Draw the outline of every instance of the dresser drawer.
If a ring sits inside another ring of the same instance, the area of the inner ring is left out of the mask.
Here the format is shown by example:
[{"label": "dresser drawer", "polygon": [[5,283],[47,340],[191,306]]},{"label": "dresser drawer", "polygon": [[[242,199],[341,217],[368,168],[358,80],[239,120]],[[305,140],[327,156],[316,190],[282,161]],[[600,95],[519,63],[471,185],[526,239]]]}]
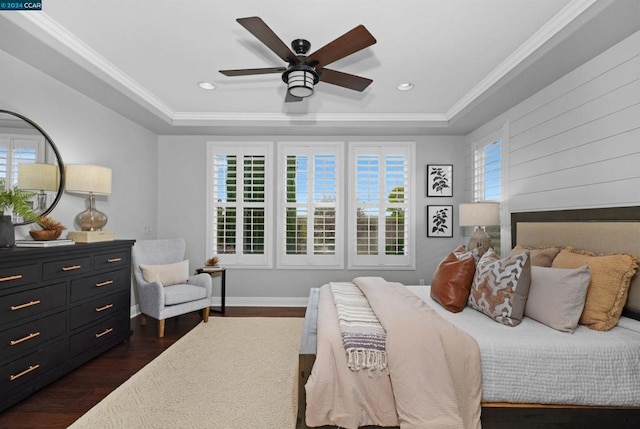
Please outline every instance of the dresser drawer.
[{"label": "dresser drawer", "polygon": [[119,251],[121,252],[114,251],[114,252],[95,255],[94,258],[94,269],[97,270],[110,269],[114,269],[124,267],[128,267],[129,265],[128,251]]},{"label": "dresser drawer", "polygon": [[12,356],[27,353],[42,344],[59,336],[63,336],[66,331],[66,312],[62,312],[56,314],[32,321],[10,329],[0,332],[0,360],[5,361]]},{"label": "dresser drawer", "polygon": [[48,346],[0,367],[0,392],[3,397],[13,390],[23,387],[28,388],[28,384],[38,383],[40,378],[49,371],[54,370],[65,363],[68,358],[68,342],[64,340]]},{"label": "dresser drawer", "polygon": [[112,293],[122,290],[130,290],[131,281],[126,270],[118,270],[73,280],[71,282],[71,301],[74,302],[84,299]]},{"label": "dresser drawer", "polygon": [[40,271],[40,264],[25,264],[12,267],[4,267],[0,268],[0,288],[4,289],[7,288],[32,283],[39,281],[41,276]]},{"label": "dresser drawer", "polygon": [[130,312],[130,291],[123,291],[118,293],[100,297],[84,304],[77,305],[71,308],[70,313],[71,329],[73,330],[84,325],[90,324],[100,319],[125,312]]},{"label": "dresser drawer", "polygon": [[128,313],[124,315],[121,313],[113,317],[100,322],[90,327],[71,336],[70,341],[70,351],[72,356],[78,355],[90,349],[112,341],[117,338],[123,339],[128,337],[130,332]]},{"label": "dresser drawer", "polygon": [[67,297],[66,287],[68,283],[64,282],[7,295],[0,297],[0,329],[2,327],[27,318],[32,318],[46,311],[65,306]]},{"label": "dresser drawer", "polygon": [[87,256],[88,257],[78,257],[43,263],[43,279],[47,280],[60,278],[85,273],[91,271],[91,257]]}]

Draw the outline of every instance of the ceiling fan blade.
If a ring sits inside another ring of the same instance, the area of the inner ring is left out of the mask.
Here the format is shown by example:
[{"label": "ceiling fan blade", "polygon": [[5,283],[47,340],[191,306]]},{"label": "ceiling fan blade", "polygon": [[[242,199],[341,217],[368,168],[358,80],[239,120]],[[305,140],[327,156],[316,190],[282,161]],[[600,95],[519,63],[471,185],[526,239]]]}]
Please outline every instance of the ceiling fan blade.
[{"label": "ceiling fan blade", "polygon": [[353,29],[329,43],[307,57],[307,61],[311,66],[322,67],[354,53],[376,43],[376,40],[362,24]]},{"label": "ceiling fan blade", "polygon": [[320,69],[319,71],[321,74],[320,81],[350,89],[358,91],[364,91],[373,81],[373,80],[355,75],[350,74],[329,69]]},{"label": "ceiling fan blade", "polygon": [[298,97],[295,96],[290,94],[288,90],[287,90],[284,102],[296,102],[303,101],[304,98]]},{"label": "ceiling fan blade", "polygon": [[286,62],[296,64],[300,61],[293,51],[268,27],[260,17],[248,17],[246,18],[238,18],[237,21],[239,23],[270,49]]},{"label": "ceiling fan blade", "polygon": [[262,68],[246,69],[224,70],[218,71],[226,76],[241,76],[254,75],[276,73],[281,73],[287,70],[285,67],[273,67],[271,68]]}]

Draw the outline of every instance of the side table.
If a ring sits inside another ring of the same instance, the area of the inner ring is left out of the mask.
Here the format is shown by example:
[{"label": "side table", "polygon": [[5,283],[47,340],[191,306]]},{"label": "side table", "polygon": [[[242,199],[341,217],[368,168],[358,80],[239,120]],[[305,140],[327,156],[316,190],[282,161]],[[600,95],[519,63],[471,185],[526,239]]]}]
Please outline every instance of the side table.
[{"label": "side table", "polygon": [[221,306],[219,310],[210,307],[210,312],[221,314],[225,314],[225,308],[226,286],[226,268],[222,267],[206,266],[196,270],[196,273],[204,273],[209,274],[212,278],[218,275],[222,276],[221,277]]}]

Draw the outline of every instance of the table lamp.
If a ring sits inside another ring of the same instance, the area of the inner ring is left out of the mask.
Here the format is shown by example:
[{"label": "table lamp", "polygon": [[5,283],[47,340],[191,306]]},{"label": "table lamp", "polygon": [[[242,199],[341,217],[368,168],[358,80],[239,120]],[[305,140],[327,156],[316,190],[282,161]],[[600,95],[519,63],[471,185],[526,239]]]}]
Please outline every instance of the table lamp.
[{"label": "table lamp", "polygon": [[459,206],[459,225],[462,227],[474,226],[475,230],[468,243],[468,249],[473,249],[482,246],[485,250],[492,247],[491,238],[485,233],[484,226],[500,225],[500,204],[496,202],[475,202],[473,203],[461,203]]},{"label": "table lamp", "polygon": [[37,213],[43,213],[47,207],[47,196],[46,192],[58,191],[60,184],[60,175],[59,168],[56,164],[36,163],[18,163],[18,173],[17,188],[22,190],[31,191],[36,191],[37,199],[37,207],[33,210]]},{"label": "table lamp", "polygon": [[71,164],[66,166],[65,171],[65,191],[71,193],[88,194],[88,208],[75,217],[75,221],[83,234],[75,234],[71,230],[68,235],[75,241],[104,241],[107,239],[113,239],[113,233],[101,234],[103,228],[106,224],[108,219],[106,214],[96,209],[95,204],[95,195],[107,195],[111,194],[112,172],[110,168],[94,165]]}]

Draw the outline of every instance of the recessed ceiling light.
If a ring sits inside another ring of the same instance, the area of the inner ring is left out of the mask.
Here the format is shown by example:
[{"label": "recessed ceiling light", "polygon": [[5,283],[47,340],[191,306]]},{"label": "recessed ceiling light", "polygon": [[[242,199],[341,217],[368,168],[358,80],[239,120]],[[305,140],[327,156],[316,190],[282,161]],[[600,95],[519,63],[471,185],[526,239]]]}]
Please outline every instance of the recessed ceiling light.
[{"label": "recessed ceiling light", "polygon": [[409,82],[405,82],[398,85],[397,89],[401,91],[407,91],[413,89],[414,85],[413,84]]},{"label": "recessed ceiling light", "polygon": [[208,90],[214,90],[216,87],[213,83],[209,82],[199,82],[198,85],[201,89]]}]

